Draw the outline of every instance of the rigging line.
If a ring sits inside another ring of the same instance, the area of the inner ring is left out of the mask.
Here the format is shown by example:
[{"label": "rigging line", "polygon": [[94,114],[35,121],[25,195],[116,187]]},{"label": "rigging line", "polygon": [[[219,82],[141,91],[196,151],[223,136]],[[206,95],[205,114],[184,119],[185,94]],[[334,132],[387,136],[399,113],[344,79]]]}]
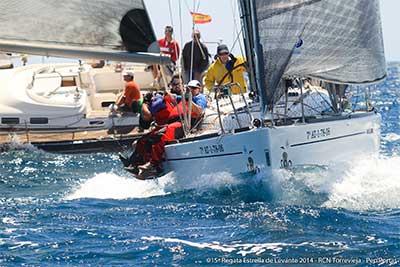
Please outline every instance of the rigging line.
[{"label": "rigging line", "polygon": [[200,5],[201,1],[198,1],[197,7],[196,8],[196,12],[200,11],[199,10]]},{"label": "rigging line", "polygon": [[[180,61],[177,59],[179,58],[177,45],[177,40],[176,40],[173,35],[172,38],[175,42],[175,53],[178,57],[177,57],[176,68],[178,69],[178,73],[181,74],[180,67]],[[171,0],[168,1],[169,8],[169,12],[171,24],[172,27],[175,28],[174,21],[173,23],[173,18],[172,9]],[[182,28],[180,29],[181,33],[181,41],[182,39]],[[182,47],[182,44],[180,40],[180,47]],[[181,24],[182,26],[182,22],[180,22]],[[179,2],[180,4],[180,1]]]},{"label": "rigging line", "polygon": [[169,9],[169,13],[171,22],[171,26],[174,27],[173,17],[172,13],[171,0],[168,0]]},{"label": "rigging line", "polygon": [[[236,14],[235,10],[237,10],[237,3],[236,1],[230,2],[231,6],[231,9],[233,18],[234,26],[234,32],[233,36],[234,42],[232,46],[232,50],[235,47],[236,43],[239,39],[243,31],[243,27],[241,25],[240,30],[239,32],[238,30],[238,26]],[[239,46],[242,57],[244,57],[245,54],[242,45],[242,44],[239,40]],[[235,40],[235,36],[236,34],[236,38]]]},{"label": "rigging line", "polygon": [[[196,38],[194,34],[195,29],[195,25],[193,17],[192,18],[192,34],[191,51],[190,66],[189,77],[188,81],[192,80],[193,76],[193,72],[194,54],[194,47],[195,39],[197,40],[197,36]],[[194,8],[193,6],[195,12],[196,1],[197,0],[194,0],[193,2]],[[194,36],[195,38],[193,38]]]},{"label": "rigging line", "polygon": [[243,28],[241,28],[240,32],[237,32],[236,35],[236,40],[235,38],[234,42],[231,47],[231,51],[233,50],[237,42],[238,44],[239,42],[239,46],[241,51],[241,55],[244,56],[242,46],[240,41],[240,37],[243,31]]},{"label": "rigging line", "polygon": [[[182,11],[181,0],[179,0],[179,11],[180,29],[180,44],[182,50],[183,48],[183,28]],[[178,60],[178,71],[179,75],[182,75],[182,69],[181,60]],[[185,2],[187,6],[186,0],[185,1]]]},{"label": "rigging line", "polygon": [[[181,38],[180,42],[182,48],[183,45],[183,30],[182,25],[183,27],[182,16],[182,12],[181,1],[179,0],[179,9],[180,27],[180,34]],[[187,117],[185,114],[182,114],[184,116],[182,116],[184,121],[183,122],[183,127],[184,131],[188,127]],[[181,78],[182,74],[182,68],[181,61],[179,61],[178,66],[178,72]],[[182,101],[183,106],[182,107],[184,113],[185,113],[185,107],[186,103],[185,102],[185,98],[183,97],[181,101]],[[187,3],[186,0],[184,0],[185,3],[187,7],[188,7]],[[183,132],[185,132],[185,137],[186,135],[186,131]],[[188,9],[190,11],[189,7]]]},{"label": "rigging line", "polygon": [[185,5],[189,12],[191,12],[191,10],[187,2],[187,0],[184,0]]}]

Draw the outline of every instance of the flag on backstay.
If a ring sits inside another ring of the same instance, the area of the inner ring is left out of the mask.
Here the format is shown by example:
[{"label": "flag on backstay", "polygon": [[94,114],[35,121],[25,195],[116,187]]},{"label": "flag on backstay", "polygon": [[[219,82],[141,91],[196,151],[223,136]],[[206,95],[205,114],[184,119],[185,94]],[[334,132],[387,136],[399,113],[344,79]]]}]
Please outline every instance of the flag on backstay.
[{"label": "flag on backstay", "polygon": [[191,12],[191,13],[193,20],[194,24],[203,24],[211,22],[212,19],[210,15],[199,13]]}]

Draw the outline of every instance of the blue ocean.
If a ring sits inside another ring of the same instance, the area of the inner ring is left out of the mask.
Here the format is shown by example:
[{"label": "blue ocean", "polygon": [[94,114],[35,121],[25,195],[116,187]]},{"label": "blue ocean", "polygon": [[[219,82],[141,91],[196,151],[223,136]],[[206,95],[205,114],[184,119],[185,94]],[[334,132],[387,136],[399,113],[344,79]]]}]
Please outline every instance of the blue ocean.
[{"label": "blue ocean", "polygon": [[400,266],[400,81],[397,64],[389,64],[389,79],[371,90],[372,100],[382,117],[382,136],[380,157],[374,158],[361,158],[345,166],[307,167],[278,171],[271,177],[265,177],[262,173],[255,177],[233,177],[227,173],[217,173],[191,178],[189,170],[186,177],[177,177],[172,172],[155,181],[137,181],[123,170],[116,154],[63,155],[47,153],[28,146],[0,154],[0,266],[242,266],[281,265],[356,266]]}]

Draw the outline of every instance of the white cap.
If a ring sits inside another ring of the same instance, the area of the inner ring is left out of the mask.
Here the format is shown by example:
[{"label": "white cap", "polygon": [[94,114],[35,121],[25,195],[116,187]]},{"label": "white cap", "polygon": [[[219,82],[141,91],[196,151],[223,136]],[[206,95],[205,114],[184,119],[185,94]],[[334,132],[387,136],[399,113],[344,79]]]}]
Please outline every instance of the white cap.
[{"label": "white cap", "polygon": [[123,76],[127,76],[134,77],[134,73],[132,72],[125,72],[124,71]]},{"label": "white cap", "polygon": [[191,80],[187,85],[188,87],[192,87],[201,88],[201,83],[197,80]]}]

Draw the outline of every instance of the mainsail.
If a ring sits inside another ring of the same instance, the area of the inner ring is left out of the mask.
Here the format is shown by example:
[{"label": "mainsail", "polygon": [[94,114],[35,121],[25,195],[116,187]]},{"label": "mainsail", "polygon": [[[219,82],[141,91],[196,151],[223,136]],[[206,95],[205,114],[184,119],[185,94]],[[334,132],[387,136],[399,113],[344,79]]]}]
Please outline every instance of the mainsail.
[{"label": "mainsail", "polygon": [[[66,1],[56,0],[51,1],[45,0],[1,0],[0,5],[0,50],[58,56],[71,56],[75,53],[80,56],[84,56],[87,50],[89,57],[112,59],[115,56],[133,60],[137,58],[141,60],[146,58],[147,54],[136,54],[136,52],[147,52],[150,46],[156,39],[146,10],[142,0],[70,0]],[[160,61],[160,57],[148,55],[150,59]]]},{"label": "mainsail", "polygon": [[259,0],[255,1],[251,0],[253,4],[258,28],[259,42],[262,47],[264,72],[267,104],[270,105],[280,94],[278,86],[283,77],[310,77],[331,82],[349,84],[355,83],[359,84],[376,82],[386,77],[386,70],[378,0]]}]

